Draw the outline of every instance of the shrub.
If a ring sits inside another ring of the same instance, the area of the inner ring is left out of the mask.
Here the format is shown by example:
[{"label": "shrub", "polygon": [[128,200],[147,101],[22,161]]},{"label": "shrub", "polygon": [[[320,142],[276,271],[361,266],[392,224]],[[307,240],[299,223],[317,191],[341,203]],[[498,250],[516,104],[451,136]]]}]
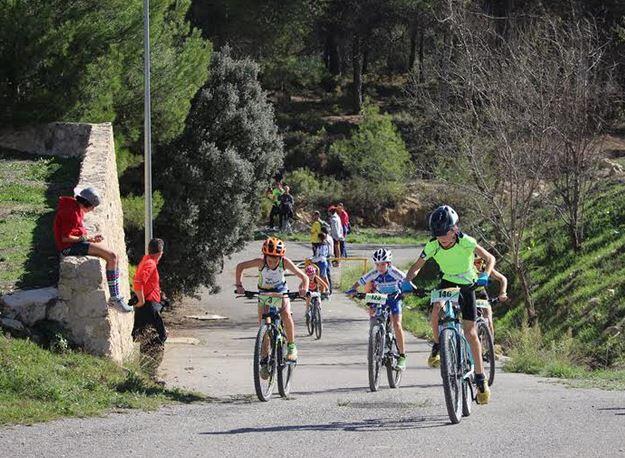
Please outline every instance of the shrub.
[{"label": "shrub", "polygon": [[[144,196],[137,196],[130,194],[131,195],[122,198],[122,204],[124,215],[124,227],[125,231],[143,231],[145,227],[145,211]],[[158,191],[153,191],[153,219],[157,218],[163,207],[164,201],[162,194]]]},{"label": "shrub", "polygon": [[155,176],[166,203],[156,223],[157,232],[168,244],[168,254],[162,259],[163,286],[171,295],[194,294],[200,286],[214,287],[214,276],[223,266],[223,256],[236,252],[249,239],[260,212],[259,198],[269,177],[282,165],[283,145],[274,118],[273,110],[258,80],[258,66],[250,60],[236,60],[231,57],[229,48],[225,48],[222,52],[216,54],[210,69],[210,78],[195,97],[183,136],[162,151],[162,159],[158,162]]},{"label": "shrub", "polygon": [[377,106],[370,104],[365,104],[362,110],[363,120],[351,137],[347,139],[337,141],[332,146],[331,151],[339,157],[347,174],[352,177],[359,177],[377,183],[404,182],[411,173],[410,155],[406,148],[405,144],[393,123],[390,115],[381,114]]}]

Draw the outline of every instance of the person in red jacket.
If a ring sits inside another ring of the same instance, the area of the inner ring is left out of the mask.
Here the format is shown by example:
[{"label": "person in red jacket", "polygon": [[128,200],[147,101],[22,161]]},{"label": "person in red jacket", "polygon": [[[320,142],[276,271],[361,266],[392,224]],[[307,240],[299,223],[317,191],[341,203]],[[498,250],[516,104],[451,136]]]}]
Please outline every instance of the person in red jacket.
[{"label": "person in red jacket", "polygon": [[161,300],[163,299],[160,287],[160,278],[157,266],[163,254],[164,244],[163,239],[155,238],[148,243],[148,253],[142,259],[137,268],[133,282],[133,288],[137,297],[137,302],[135,306],[135,317],[132,334],[134,341],[139,341],[142,364],[149,375],[156,379],[156,371],[162,360],[167,333],[160,312],[162,308]]},{"label": "person in red jacket", "polygon": [[90,186],[80,190],[75,190],[75,197],[66,196],[60,197],[53,225],[54,236],[57,249],[62,256],[95,256],[106,260],[106,273],[110,296],[110,303],[126,312],[130,312],[134,309],[126,303],[120,293],[119,286],[119,275],[117,255],[102,245],[103,236],[99,234],[89,236],[84,225],[84,216],[96,208],[100,203],[100,197],[97,191]]}]

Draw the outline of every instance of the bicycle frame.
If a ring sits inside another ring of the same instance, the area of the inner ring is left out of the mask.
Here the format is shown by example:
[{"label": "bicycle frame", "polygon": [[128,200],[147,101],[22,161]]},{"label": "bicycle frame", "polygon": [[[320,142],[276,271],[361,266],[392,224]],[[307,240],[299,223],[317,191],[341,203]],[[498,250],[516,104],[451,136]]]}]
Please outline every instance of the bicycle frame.
[{"label": "bicycle frame", "polygon": [[[456,335],[457,340],[462,343],[461,348],[460,369],[464,379],[470,378],[475,373],[475,364],[469,343],[464,335],[463,329],[459,319],[458,310],[452,301],[449,300],[445,301],[439,317],[439,335],[441,335],[444,329],[452,329]],[[470,370],[465,372],[464,365],[468,360]]]}]

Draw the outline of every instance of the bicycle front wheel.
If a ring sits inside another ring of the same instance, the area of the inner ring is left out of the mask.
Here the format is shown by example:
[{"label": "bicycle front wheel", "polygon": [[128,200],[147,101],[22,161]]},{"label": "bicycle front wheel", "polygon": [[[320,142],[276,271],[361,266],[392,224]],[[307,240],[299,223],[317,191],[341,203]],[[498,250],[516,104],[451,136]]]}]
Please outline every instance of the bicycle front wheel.
[{"label": "bicycle front wheel", "polygon": [[368,353],[368,361],[369,385],[372,392],[378,391],[380,381],[379,380],[380,371],[382,364],[382,360],[384,348],[384,332],[382,324],[376,321],[370,326],[370,331]]},{"label": "bicycle front wheel", "polygon": [[276,345],[277,363],[278,385],[279,394],[283,397],[288,397],[290,391],[295,368],[295,363],[287,363],[287,353],[288,353],[286,340],[284,336]]},{"label": "bicycle front wheel", "polygon": [[484,374],[489,386],[492,386],[495,378],[495,360],[494,341],[486,320],[480,319],[477,324],[478,328],[478,335],[481,345],[482,359],[484,367]]},{"label": "bicycle front wheel", "polygon": [[454,424],[460,423],[462,416],[462,396],[461,392],[462,378],[462,373],[460,369],[460,349],[458,336],[454,329],[444,329],[440,336],[440,345],[441,373],[447,410],[450,421]]},{"label": "bicycle front wheel", "polygon": [[313,335],[315,328],[313,307],[312,302],[306,312],[305,317],[308,334],[309,336]]},{"label": "bicycle front wheel", "polygon": [[267,402],[270,398],[275,384],[276,374],[276,356],[273,338],[270,326],[263,322],[258,331],[255,344],[253,364],[253,374],[255,390],[260,401]]},{"label": "bicycle front wheel", "polygon": [[386,362],[387,374],[390,388],[395,388],[399,387],[401,381],[402,373],[396,366],[397,359],[399,355],[399,350],[397,346],[397,342],[394,335],[392,339],[387,339],[388,353],[388,357]]},{"label": "bicycle front wheel", "polygon": [[321,338],[322,332],[322,325],[321,308],[319,304],[316,304],[314,308],[315,326],[315,330],[316,338],[317,340]]}]

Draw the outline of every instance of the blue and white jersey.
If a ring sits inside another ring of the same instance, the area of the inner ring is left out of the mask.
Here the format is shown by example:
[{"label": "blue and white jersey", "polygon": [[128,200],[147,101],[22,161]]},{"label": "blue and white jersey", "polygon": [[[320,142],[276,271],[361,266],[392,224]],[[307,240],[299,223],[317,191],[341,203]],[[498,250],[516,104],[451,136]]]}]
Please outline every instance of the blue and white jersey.
[{"label": "blue and white jersey", "polygon": [[399,292],[401,283],[406,277],[406,273],[391,265],[388,269],[386,273],[383,274],[379,273],[377,269],[372,270],[359,279],[358,283],[362,286],[371,281],[376,291],[383,294],[393,294]]}]

